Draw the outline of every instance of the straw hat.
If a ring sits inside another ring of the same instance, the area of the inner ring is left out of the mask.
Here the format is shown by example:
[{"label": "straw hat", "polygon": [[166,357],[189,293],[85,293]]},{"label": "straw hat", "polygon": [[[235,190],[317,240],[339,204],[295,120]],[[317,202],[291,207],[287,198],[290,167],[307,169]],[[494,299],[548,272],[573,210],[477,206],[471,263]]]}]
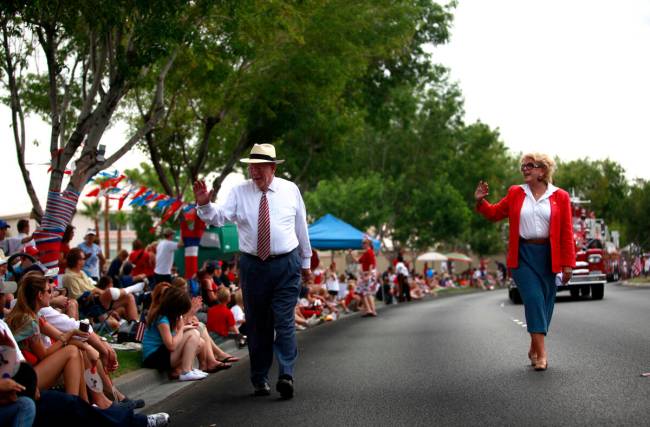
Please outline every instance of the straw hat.
[{"label": "straw hat", "polygon": [[251,150],[249,157],[247,158],[240,159],[241,162],[246,163],[272,163],[279,164],[285,161],[276,159],[276,152],[275,147],[271,144],[254,144]]}]

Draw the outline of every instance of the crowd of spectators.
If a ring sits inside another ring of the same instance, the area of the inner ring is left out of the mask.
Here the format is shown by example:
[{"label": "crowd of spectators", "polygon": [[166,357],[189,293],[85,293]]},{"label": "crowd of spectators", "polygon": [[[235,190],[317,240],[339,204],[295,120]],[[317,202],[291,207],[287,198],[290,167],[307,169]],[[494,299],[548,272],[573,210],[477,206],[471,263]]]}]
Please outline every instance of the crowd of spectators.
[{"label": "crowd of spectators", "polygon": [[[169,416],[161,413],[145,417],[133,413],[134,409],[144,406],[144,401],[126,398],[113,384],[110,376],[119,366],[118,356],[110,344],[117,336],[142,342],[142,366],[166,372],[171,380],[199,381],[218,371],[229,368],[240,359],[221,349],[220,345],[231,339],[241,348],[248,344],[245,310],[235,262],[208,261],[187,281],[177,275],[174,254],[183,242],[175,241],[173,230],[164,230],[159,242],[147,245],[135,240],[131,251],[121,250],[109,263],[102,252],[95,230],[87,230],[80,246],[70,247],[75,230],[70,225],[64,233],[58,269],[48,269],[38,262],[38,251],[30,234],[28,221],[20,221],[16,237],[6,237],[8,224],[0,219],[0,320],[0,358],[16,358],[15,369],[0,380],[0,421],[23,418],[37,425],[61,407],[75,408],[75,412],[110,425],[166,425]],[[361,253],[347,252],[345,271],[340,273],[334,261],[322,269],[316,251],[312,259],[312,279],[303,284],[295,309],[296,329],[303,330],[323,322],[336,320],[344,313],[360,311],[364,317],[377,317],[376,300],[385,304],[406,303],[436,294],[438,289],[466,284],[487,289],[500,280],[481,268],[456,275],[444,268],[440,273],[426,266],[421,275],[399,253],[384,272],[378,272],[375,254],[370,241],[366,239]],[[33,382],[26,380],[32,374]]]}]

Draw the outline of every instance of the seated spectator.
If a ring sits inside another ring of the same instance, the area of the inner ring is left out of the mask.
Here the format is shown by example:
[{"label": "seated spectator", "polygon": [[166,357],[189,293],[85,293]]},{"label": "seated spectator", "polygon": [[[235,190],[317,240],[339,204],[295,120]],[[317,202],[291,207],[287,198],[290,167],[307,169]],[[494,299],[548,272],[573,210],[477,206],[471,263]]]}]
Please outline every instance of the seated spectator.
[{"label": "seated spectator", "polygon": [[122,266],[119,276],[119,281],[120,285],[117,287],[122,287],[122,288],[130,286],[137,282],[145,281],[146,276],[142,275],[138,276],[133,276],[133,272],[134,266],[129,261],[125,261]]},{"label": "seated spectator", "polygon": [[325,274],[326,278],[325,279],[325,283],[327,291],[330,296],[330,300],[336,301],[339,294],[339,282],[334,263],[332,263],[328,269]]},{"label": "seated spectator", "polygon": [[239,288],[234,294],[235,300],[235,304],[231,307],[231,311],[235,320],[237,328],[241,334],[247,335],[246,328],[246,322],[244,308],[242,291]]},{"label": "seated spectator", "polygon": [[414,278],[409,278],[408,277],[407,282],[409,286],[411,299],[415,300],[419,300],[423,298],[424,294],[416,277],[412,277]]},{"label": "seated spectator", "polygon": [[[53,425],[59,425],[58,420],[66,420],[61,423],[68,426],[102,426],[163,427],[167,425],[169,420],[169,414],[161,413],[146,416],[134,413],[132,408],[122,405],[113,405],[106,409],[101,409],[75,396],[55,391],[44,390],[39,393],[40,397],[36,393],[37,373],[29,364],[25,363],[25,359],[19,348],[9,327],[0,319],[0,337],[1,342],[0,353],[10,363],[19,364],[19,368],[11,378],[4,378],[4,380],[13,380],[20,388],[9,382],[4,382],[13,386],[13,391],[5,394],[0,385],[0,425],[8,425],[31,426],[30,417],[19,418],[13,416],[13,423],[9,424],[16,408],[2,404],[3,400],[20,401],[23,397],[32,402],[36,402],[35,410],[36,416],[33,422],[33,427],[49,427]],[[15,348],[15,352],[2,352],[2,349]],[[10,409],[11,413],[7,414],[3,409]],[[19,420],[26,424],[14,424]]]},{"label": "seated spectator", "polygon": [[17,286],[15,282],[9,281],[5,281],[5,275],[7,268],[7,258],[0,255],[0,319],[4,319],[5,315],[9,313],[9,305],[13,299],[13,293],[17,291]]},{"label": "seated spectator", "polygon": [[[206,324],[200,321],[197,315],[199,310],[203,307],[202,296],[191,297],[191,310],[184,317],[185,325],[193,325],[197,327],[201,336],[202,342],[206,343],[202,346],[204,353],[199,359],[201,369],[207,372],[211,373],[230,368],[229,362],[236,362],[240,359],[223,351],[214,341],[208,332]],[[177,287],[187,292],[188,290],[187,282],[182,278],[176,277],[172,283],[172,287]]]},{"label": "seated spectator", "polygon": [[[201,370],[191,369],[194,358],[202,354],[201,344],[202,340],[196,326],[192,325],[186,325],[183,320],[183,316],[191,310],[191,302],[188,293],[179,288],[170,286],[162,294],[159,305],[151,307],[147,319],[148,328],[146,329],[142,343],[143,365],[148,368],[156,369],[170,372],[170,377],[185,381],[201,380],[207,377],[208,373]],[[168,285],[162,282],[157,285]]]},{"label": "seated spectator", "polygon": [[[98,373],[102,381],[105,394],[110,397],[114,397],[118,403],[121,403],[128,407],[132,407],[136,409],[144,406],[144,401],[139,399],[132,401],[120,392],[113,384],[109,374],[119,368],[117,356],[110,344],[102,340],[93,330],[89,324],[88,337],[87,343],[95,349],[99,353],[100,361],[97,365],[98,369]],[[38,316],[44,319],[52,326],[63,333],[75,330],[80,329],[80,321],[74,319],[64,314],[50,306],[41,308],[38,313]]]},{"label": "seated spectator", "polygon": [[76,248],[70,250],[67,259],[67,268],[66,273],[63,277],[63,286],[67,289],[69,297],[77,300],[81,311],[85,311],[87,315],[98,320],[108,311],[121,309],[123,316],[129,321],[136,321],[138,318],[138,314],[134,296],[123,289],[119,289],[111,287],[103,290],[95,286],[88,276],[82,270],[84,263],[84,255],[82,251]]},{"label": "seated spectator", "polygon": [[238,339],[240,346],[242,343],[242,339],[240,336],[240,332],[237,327],[233,314],[227,305],[230,301],[230,290],[223,286],[219,288],[217,295],[219,302],[208,310],[208,318],[207,325],[208,331],[216,334],[221,337],[225,338],[230,337]]},{"label": "seated spectator", "polygon": [[348,281],[347,289],[348,291],[346,296],[341,302],[342,307],[346,313],[350,311],[357,311],[360,307],[362,303],[362,299],[360,295],[356,293],[356,288],[355,281],[352,279]]},{"label": "seated spectator", "polygon": [[17,393],[25,392],[25,387],[10,378],[2,378],[0,381],[0,425],[7,426],[32,426],[36,415],[36,407],[34,401],[26,396],[18,396]]},{"label": "seated spectator", "polygon": [[107,272],[107,276],[111,278],[115,287],[121,288],[125,286],[121,282],[120,277],[120,273],[123,265],[128,258],[129,254],[127,250],[121,250],[117,256],[112,260]]},{"label": "seated spectator", "polygon": [[206,269],[198,272],[197,276],[201,292],[203,303],[209,307],[211,307],[218,303],[217,290],[218,292],[219,286],[214,282],[213,275]]},{"label": "seated spectator", "polygon": [[[217,285],[218,286],[225,285],[223,279],[222,261],[218,261],[213,264],[214,270],[212,274],[212,278],[213,280]],[[210,267],[210,263],[209,262],[206,267]]]},{"label": "seated spectator", "polygon": [[54,385],[62,373],[64,380],[64,387],[67,393],[80,396],[87,401],[86,388],[83,381],[83,360],[78,348],[83,342],[72,337],[87,338],[88,334],[75,329],[56,337],[57,341],[47,349],[41,339],[41,327],[44,323],[40,321],[37,314],[40,309],[49,305],[49,300],[51,292],[47,285],[46,278],[35,272],[29,272],[23,278],[19,286],[16,305],[7,316],[6,322],[11,330],[26,361],[33,366],[37,376],[37,384],[39,389],[46,389]]}]

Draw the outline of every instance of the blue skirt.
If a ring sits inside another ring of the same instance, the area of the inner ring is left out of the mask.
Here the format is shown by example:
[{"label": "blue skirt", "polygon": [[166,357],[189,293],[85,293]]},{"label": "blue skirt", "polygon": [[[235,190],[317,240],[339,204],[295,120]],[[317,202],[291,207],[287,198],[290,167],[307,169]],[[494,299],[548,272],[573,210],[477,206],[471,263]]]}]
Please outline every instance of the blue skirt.
[{"label": "blue skirt", "polygon": [[524,305],[528,333],[542,333],[546,335],[550,325],[553,312],[556,294],[555,273],[552,272],[551,263],[550,245],[533,244],[519,242],[519,267],[511,271]]}]

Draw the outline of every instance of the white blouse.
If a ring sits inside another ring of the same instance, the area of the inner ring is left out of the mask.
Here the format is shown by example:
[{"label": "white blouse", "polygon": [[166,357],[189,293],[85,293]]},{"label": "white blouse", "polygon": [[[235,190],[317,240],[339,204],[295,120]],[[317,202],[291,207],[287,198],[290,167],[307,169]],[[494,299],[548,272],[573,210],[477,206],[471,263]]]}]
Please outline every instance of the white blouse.
[{"label": "white blouse", "polygon": [[545,193],[536,201],[527,183],[520,186],[524,189],[526,195],[520,213],[519,236],[525,239],[540,239],[549,237],[550,221],[551,208],[549,198],[558,188],[549,183]]}]

